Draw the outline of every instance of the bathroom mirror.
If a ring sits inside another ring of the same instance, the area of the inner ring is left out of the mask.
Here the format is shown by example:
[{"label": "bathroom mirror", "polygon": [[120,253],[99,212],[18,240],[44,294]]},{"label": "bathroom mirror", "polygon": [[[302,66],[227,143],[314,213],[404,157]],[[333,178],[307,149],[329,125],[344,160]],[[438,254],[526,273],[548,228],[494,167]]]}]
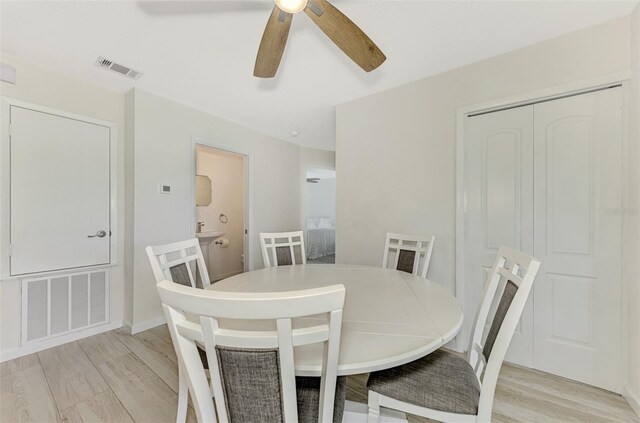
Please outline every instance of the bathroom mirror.
[{"label": "bathroom mirror", "polygon": [[211,204],[212,200],[212,191],[211,180],[208,176],[202,175],[196,175],[196,206],[207,206]]}]

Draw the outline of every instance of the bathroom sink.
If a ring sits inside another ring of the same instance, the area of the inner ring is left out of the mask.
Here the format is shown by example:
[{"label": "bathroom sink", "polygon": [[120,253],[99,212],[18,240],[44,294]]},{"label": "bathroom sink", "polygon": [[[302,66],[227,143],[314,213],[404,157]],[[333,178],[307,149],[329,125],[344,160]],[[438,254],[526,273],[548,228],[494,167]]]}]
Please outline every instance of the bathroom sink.
[{"label": "bathroom sink", "polygon": [[205,232],[196,233],[196,236],[199,240],[200,244],[208,244],[212,242],[212,241],[225,235],[225,232],[211,231],[203,231]]}]

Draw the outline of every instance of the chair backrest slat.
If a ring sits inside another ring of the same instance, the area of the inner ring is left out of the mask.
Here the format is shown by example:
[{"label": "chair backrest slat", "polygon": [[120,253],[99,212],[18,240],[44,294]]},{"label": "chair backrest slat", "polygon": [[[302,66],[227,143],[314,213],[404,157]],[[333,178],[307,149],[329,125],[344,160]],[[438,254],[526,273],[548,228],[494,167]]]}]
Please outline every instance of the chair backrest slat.
[{"label": "chair backrest slat", "polygon": [[[180,253],[180,258],[173,260],[169,261],[165,259],[165,263],[163,263],[163,267],[165,268],[169,267],[173,267],[180,264],[197,260],[198,259],[198,255],[196,254],[186,255],[184,250],[178,250],[176,251]],[[163,257],[166,257],[166,254],[163,254]]]},{"label": "chair backrest slat", "polygon": [[306,264],[306,254],[304,242],[304,235],[303,231],[297,231],[293,232],[271,233],[260,233],[259,238],[265,267],[289,265],[294,265],[298,264],[296,256],[296,249],[300,250],[300,260],[302,264]]},{"label": "chair backrest slat", "polygon": [[[427,237],[391,233],[387,233],[383,258],[383,268],[391,268],[408,272],[426,279],[428,271],[435,240],[435,236]],[[393,254],[393,264],[389,267],[390,253]]]},{"label": "chair backrest slat", "polygon": [[[395,255],[393,268],[396,269],[398,268],[400,253],[402,250],[403,240],[401,239],[398,240],[397,247],[393,246],[393,248],[390,243],[391,240],[389,236],[387,236],[389,243],[386,249],[389,250],[394,249],[396,254]],[[382,267],[386,266],[385,262]]]},{"label": "chair backrest slat", "polygon": [[497,270],[500,275],[501,276],[508,280],[514,281],[513,282],[519,287],[522,283],[522,279],[518,275],[519,266],[515,265],[514,264],[514,269],[508,270],[504,268],[500,267]]},{"label": "chair backrest slat", "polygon": [[[219,343],[226,345],[233,345],[248,348],[252,347],[269,348],[274,348],[278,346],[278,331],[243,331],[228,329],[219,329],[216,336]],[[327,341],[329,338],[329,329],[327,325],[321,325],[310,328],[296,329],[292,330],[291,338],[294,346],[298,346]]]},{"label": "chair backrest slat", "polygon": [[[318,343],[322,343],[324,347],[319,413],[320,421],[332,421],[336,384],[341,322],[345,295],[344,285],[337,285],[304,290],[274,293],[242,293],[195,289],[162,280],[157,286],[181,366],[187,368],[188,383],[200,422],[202,416],[214,415],[217,409],[219,419],[224,422],[243,418],[260,399],[266,404],[260,415],[271,421],[296,422],[298,417],[294,357],[294,347]],[[204,343],[210,368],[220,371],[210,371],[215,404],[214,409],[209,387],[195,374],[204,373],[201,361],[197,360],[196,341]],[[256,320],[274,322],[268,330],[260,330],[265,326],[251,324]],[[304,327],[293,329],[292,319],[304,317]],[[187,320],[186,315],[199,317],[200,324]],[[226,327],[230,320],[243,321]],[[252,371],[251,365],[259,367],[258,371]]]},{"label": "chair backrest slat", "polygon": [[[211,284],[208,272],[198,239],[194,238],[189,240],[155,246],[149,246],[145,248],[157,283],[162,280],[168,280],[176,283],[193,287],[206,288]],[[194,264],[197,271],[197,276],[194,274],[192,266]]]},{"label": "chair backrest slat", "polygon": [[[519,320],[526,304],[534,280],[540,267],[540,262],[534,258],[506,247],[500,247],[495,261],[486,283],[482,301],[473,326],[469,347],[468,359],[478,378],[481,383],[481,392],[478,413],[478,421],[490,421],[495,389],[500,369]],[[493,316],[489,330],[485,338],[485,330],[493,304],[498,299],[498,304]]]},{"label": "chair backrest slat", "polygon": [[[417,261],[414,254],[414,262],[412,270],[412,274],[418,274],[418,269],[420,260],[419,259],[419,253],[416,252],[418,256],[418,257]],[[418,241],[416,247],[418,251],[421,251],[423,247],[422,248],[423,241]],[[425,276],[426,278],[426,273]]]},{"label": "chair backrest slat", "polygon": [[[279,345],[278,346],[281,361],[284,365],[281,366],[282,389],[282,393],[284,409],[284,414],[287,418],[294,415],[297,421],[297,404],[294,361],[294,354],[292,338],[292,324],[291,319],[277,319],[277,328]],[[291,365],[287,365],[283,363],[291,363]]]}]

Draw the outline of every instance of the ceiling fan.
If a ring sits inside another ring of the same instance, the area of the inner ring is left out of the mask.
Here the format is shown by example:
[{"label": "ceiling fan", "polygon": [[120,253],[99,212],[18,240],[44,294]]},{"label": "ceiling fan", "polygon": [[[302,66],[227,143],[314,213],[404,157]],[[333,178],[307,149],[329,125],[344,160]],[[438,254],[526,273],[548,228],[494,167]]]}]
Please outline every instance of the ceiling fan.
[{"label": "ceiling fan", "polygon": [[254,76],[262,78],[270,78],[275,76],[285,48],[292,20],[294,14],[304,11],[314,22],[346,55],[367,72],[374,70],[384,62],[386,57],[370,38],[346,16],[326,0],[275,0],[275,5],[266,26],[259,48],[254,69]]}]

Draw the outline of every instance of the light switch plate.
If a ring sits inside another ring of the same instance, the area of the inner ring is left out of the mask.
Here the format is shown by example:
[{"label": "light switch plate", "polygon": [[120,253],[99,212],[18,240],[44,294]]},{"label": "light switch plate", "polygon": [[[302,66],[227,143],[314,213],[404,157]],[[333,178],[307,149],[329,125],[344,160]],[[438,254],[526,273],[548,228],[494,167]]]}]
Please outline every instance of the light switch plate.
[{"label": "light switch plate", "polygon": [[158,186],[158,192],[162,194],[170,194],[171,192],[171,186],[166,184],[159,183]]}]

